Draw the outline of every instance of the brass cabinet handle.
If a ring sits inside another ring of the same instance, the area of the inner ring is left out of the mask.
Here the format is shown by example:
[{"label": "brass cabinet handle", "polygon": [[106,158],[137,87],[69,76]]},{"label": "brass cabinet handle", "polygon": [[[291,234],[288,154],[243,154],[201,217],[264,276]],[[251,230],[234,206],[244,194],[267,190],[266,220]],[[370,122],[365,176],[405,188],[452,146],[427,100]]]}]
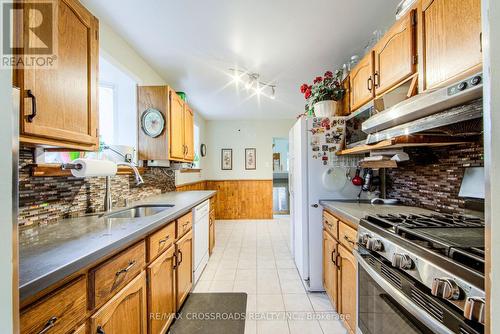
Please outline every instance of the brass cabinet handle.
[{"label": "brass cabinet handle", "polygon": [[166,243],[170,237],[170,235],[168,235],[164,238],[159,240],[159,243],[160,245]]},{"label": "brass cabinet handle", "polygon": [[344,239],[348,242],[354,245],[355,245],[355,242],[350,239],[347,235],[344,235]]},{"label": "brass cabinet handle", "polygon": [[333,262],[336,266],[337,265],[336,262],[336,256],[334,261],[334,254],[336,254],[336,252],[334,249],[331,253],[331,258],[332,264]]},{"label": "brass cabinet handle", "polygon": [[173,269],[176,269],[178,265],[177,253],[176,255],[174,252],[173,257]]},{"label": "brass cabinet handle", "polygon": [[180,255],[180,259],[178,263],[176,264],[179,265],[182,263],[183,259],[183,255],[181,251],[179,249],[178,254]]},{"label": "brass cabinet handle", "polygon": [[367,88],[371,93],[373,86],[373,80],[371,76],[370,76],[367,81]]},{"label": "brass cabinet handle", "polygon": [[58,319],[56,316],[53,316],[47,321],[43,328],[38,334],[44,334],[48,332],[48,331],[54,327]]},{"label": "brass cabinet handle", "polygon": [[119,270],[119,271],[116,272],[116,276],[118,276],[124,273],[127,273],[131,268],[135,266],[136,262],[135,259],[134,261],[130,261],[127,267]]},{"label": "brass cabinet handle", "polygon": [[98,326],[96,330],[96,334],[105,334],[105,332],[102,327],[103,326]]},{"label": "brass cabinet handle", "polygon": [[380,76],[378,71],[376,71],[374,75],[375,88],[376,87],[380,87]]},{"label": "brass cabinet handle", "polygon": [[37,107],[36,98],[32,91],[29,88],[26,92],[27,97],[32,99],[32,112],[31,114],[27,116],[27,121],[31,123],[36,116],[37,114]]}]

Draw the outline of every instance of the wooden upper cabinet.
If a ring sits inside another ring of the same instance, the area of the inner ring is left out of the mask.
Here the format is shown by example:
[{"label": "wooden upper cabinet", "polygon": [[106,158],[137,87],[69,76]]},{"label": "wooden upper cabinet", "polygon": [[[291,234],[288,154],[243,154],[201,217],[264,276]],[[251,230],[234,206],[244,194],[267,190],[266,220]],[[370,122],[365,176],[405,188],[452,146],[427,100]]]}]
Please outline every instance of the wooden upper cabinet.
[{"label": "wooden upper cabinet", "polygon": [[356,309],[357,297],[356,293],[357,271],[357,263],[355,258],[351,251],[350,251],[342,245],[338,245],[338,254],[337,263],[340,267],[338,281],[338,290],[339,304],[338,308],[343,315],[350,315],[343,321],[351,334],[356,333]]},{"label": "wooden upper cabinet", "polygon": [[[170,102],[169,101],[169,96],[170,88],[167,86],[139,86],[137,90],[138,126],[138,152],[139,160],[168,160],[168,120]],[[142,116],[146,110],[151,109],[149,108],[158,110],[163,116],[165,123],[165,128],[161,134],[154,138],[146,134],[142,128]]]},{"label": "wooden upper cabinet", "polygon": [[193,161],[195,156],[194,149],[194,113],[186,103],[185,113],[184,126],[184,136],[185,150],[185,154],[184,159],[189,161]]},{"label": "wooden upper cabinet", "polygon": [[481,32],[481,0],[423,0],[419,6],[418,25],[419,45],[419,54],[420,90],[421,91],[442,86],[455,79],[466,77],[480,71],[482,67]]},{"label": "wooden upper cabinet", "polygon": [[338,310],[338,298],[337,291],[338,285],[337,278],[338,272],[336,263],[338,254],[337,253],[338,242],[325,230],[323,232],[323,283],[325,290],[331,301],[334,308]]},{"label": "wooden upper cabinet", "polygon": [[416,69],[415,29],[416,25],[416,10],[412,10],[405,16],[398,21],[384,36],[377,44],[374,49],[375,59],[375,65],[374,82],[376,95],[380,95],[408,78],[415,73]]},{"label": "wooden upper cabinet", "polygon": [[374,87],[373,75],[374,69],[373,52],[371,51],[351,70],[350,77],[350,85],[351,111],[354,111],[368,102],[373,99],[375,90]]},{"label": "wooden upper cabinet", "polygon": [[90,333],[123,334],[147,334],[147,324],[146,283],[145,273],[143,272],[138,276],[119,292],[101,308],[90,318]]},{"label": "wooden upper cabinet", "polygon": [[148,294],[149,334],[155,334],[166,333],[167,328],[173,320],[176,311],[175,284],[175,246],[173,245],[153,262],[148,268]]},{"label": "wooden upper cabinet", "polygon": [[170,160],[184,160],[185,152],[185,146],[184,144],[185,140],[184,113],[185,103],[174,91],[170,91],[170,102],[169,125],[170,146],[169,151],[170,152],[169,156]]},{"label": "wooden upper cabinet", "polygon": [[177,310],[179,310],[189,293],[193,284],[193,234],[191,230],[178,241],[176,243],[177,264],[176,271],[176,286]]},{"label": "wooden upper cabinet", "polygon": [[[76,0],[54,0],[57,7],[58,24],[57,35],[57,60],[55,69],[51,69],[31,67],[16,69],[14,75],[14,85],[21,89],[21,105],[20,127],[21,141],[29,144],[89,150],[97,148],[99,143],[98,130],[98,102],[97,98],[98,80],[98,20]],[[18,32],[17,36],[27,42],[31,33],[28,24],[24,24],[22,31]],[[28,2],[21,2],[23,8],[24,23],[28,20],[29,6]]]}]

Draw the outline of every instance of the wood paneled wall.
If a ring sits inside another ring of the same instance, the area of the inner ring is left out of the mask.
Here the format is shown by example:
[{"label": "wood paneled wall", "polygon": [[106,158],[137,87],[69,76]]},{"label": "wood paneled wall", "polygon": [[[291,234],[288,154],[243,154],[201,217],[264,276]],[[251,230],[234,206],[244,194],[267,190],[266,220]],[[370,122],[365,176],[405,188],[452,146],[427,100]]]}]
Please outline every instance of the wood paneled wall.
[{"label": "wood paneled wall", "polygon": [[197,182],[179,186],[176,187],[177,191],[204,190],[214,190],[218,192],[215,197],[216,219],[272,219],[273,215],[272,190],[273,184],[272,180],[211,180]]},{"label": "wood paneled wall", "polygon": [[272,192],[272,180],[222,180],[218,181],[207,181],[207,189],[218,191],[215,197],[216,205],[216,219],[272,219],[273,215],[272,208],[273,203]]},{"label": "wood paneled wall", "polygon": [[208,190],[207,187],[207,181],[203,180],[204,181],[200,181],[176,186],[176,191],[184,191],[203,190]]}]

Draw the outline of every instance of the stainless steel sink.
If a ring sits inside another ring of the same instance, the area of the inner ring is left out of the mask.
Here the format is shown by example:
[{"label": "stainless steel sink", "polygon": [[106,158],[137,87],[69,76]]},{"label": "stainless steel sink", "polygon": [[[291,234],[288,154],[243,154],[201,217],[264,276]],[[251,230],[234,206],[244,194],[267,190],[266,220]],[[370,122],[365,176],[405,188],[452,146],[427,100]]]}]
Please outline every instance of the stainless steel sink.
[{"label": "stainless steel sink", "polygon": [[104,215],[107,218],[126,218],[130,219],[151,216],[174,207],[174,205],[170,205],[166,204],[167,205],[140,205],[129,208],[124,209],[116,212]]}]

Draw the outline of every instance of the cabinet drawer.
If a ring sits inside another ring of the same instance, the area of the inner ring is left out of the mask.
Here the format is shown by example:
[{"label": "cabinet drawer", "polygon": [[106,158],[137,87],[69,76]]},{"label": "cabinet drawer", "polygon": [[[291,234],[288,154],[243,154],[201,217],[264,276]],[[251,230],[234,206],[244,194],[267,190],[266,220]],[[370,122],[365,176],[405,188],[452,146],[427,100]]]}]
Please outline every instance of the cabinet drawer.
[{"label": "cabinet drawer", "polygon": [[76,324],[81,322],[86,317],[87,291],[86,281],[85,277],[81,277],[55,292],[21,313],[20,317],[21,333],[24,334],[38,333],[51,334],[64,334],[69,332]]},{"label": "cabinet drawer", "polygon": [[147,240],[148,244],[148,263],[154,259],[164,251],[174,244],[175,240],[175,223],[173,222],[166,226],[149,236]]},{"label": "cabinet drawer", "polygon": [[324,229],[330,233],[334,238],[338,238],[338,228],[339,222],[337,218],[325,211],[323,213],[323,225]]},{"label": "cabinet drawer", "polygon": [[354,249],[357,242],[357,231],[343,222],[339,222],[339,226],[338,230],[339,236],[339,241],[347,248],[351,251]]},{"label": "cabinet drawer", "polygon": [[145,242],[141,240],[141,242],[118,254],[96,268],[92,270],[91,275],[94,297],[92,307],[100,305],[116,293],[129,282],[139,273],[145,265]]},{"label": "cabinet drawer", "polygon": [[191,212],[187,214],[178,219],[176,223],[177,225],[177,238],[181,237],[192,228],[193,220],[193,216],[192,212]]}]

